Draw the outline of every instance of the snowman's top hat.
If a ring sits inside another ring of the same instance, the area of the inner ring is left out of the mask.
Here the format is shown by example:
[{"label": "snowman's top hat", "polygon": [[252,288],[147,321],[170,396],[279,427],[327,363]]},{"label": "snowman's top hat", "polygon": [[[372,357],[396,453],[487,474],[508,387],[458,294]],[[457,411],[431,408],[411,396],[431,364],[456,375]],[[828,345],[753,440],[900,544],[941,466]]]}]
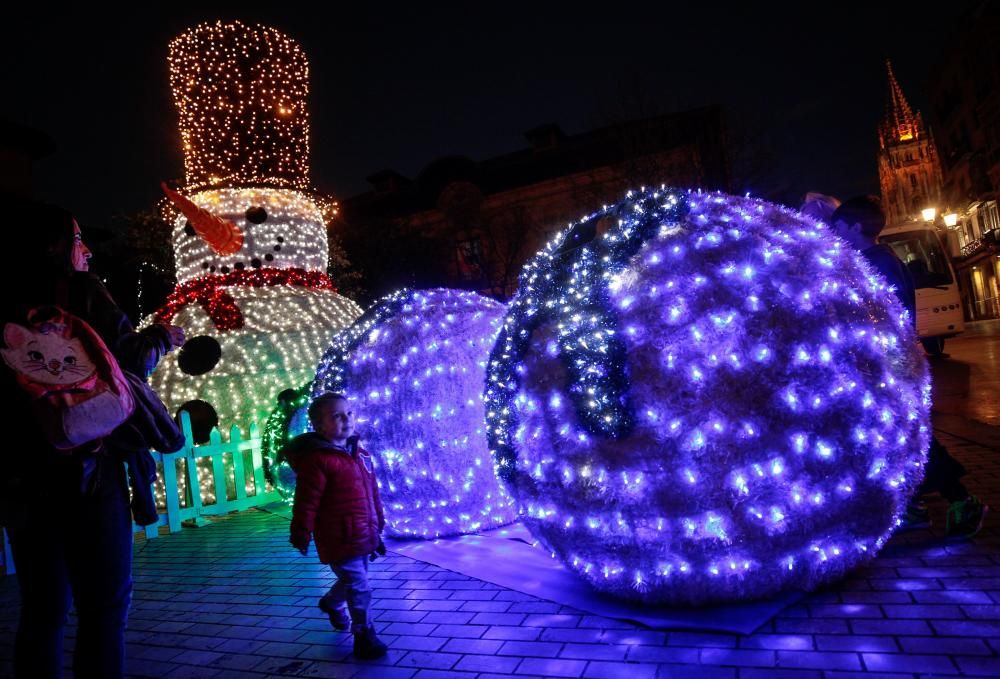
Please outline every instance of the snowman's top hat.
[{"label": "snowman's top hat", "polygon": [[199,24],[171,41],[169,48],[170,84],[179,113],[185,163],[185,193],[214,188],[265,187],[308,190],[309,128],[306,104],[309,70],[305,53],[295,41],[275,29],[259,25],[251,26],[238,21],[221,22]]}]

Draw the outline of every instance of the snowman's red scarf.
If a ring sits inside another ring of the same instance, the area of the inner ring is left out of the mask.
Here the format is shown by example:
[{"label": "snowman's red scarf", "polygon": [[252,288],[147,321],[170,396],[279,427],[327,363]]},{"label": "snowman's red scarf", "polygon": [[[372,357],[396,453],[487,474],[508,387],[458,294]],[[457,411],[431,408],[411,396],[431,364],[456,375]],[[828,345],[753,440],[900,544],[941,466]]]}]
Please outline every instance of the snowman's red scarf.
[{"label": "snowman's red scarf", "polygon": [[332,281],[325,273],[298,269],[285,269],[264,268],[247,271],[236,271],[219,275],[206,275],[177,286],[164,305],[156,313],[156,322],[171,323],[176,313],[186,306],[196,303],[201,305],[219,331],[235,330],[244,327],[244,318],[233,297],[226,292],[225,288],[234,286],[263,287],[286,285],[335,291]]}]

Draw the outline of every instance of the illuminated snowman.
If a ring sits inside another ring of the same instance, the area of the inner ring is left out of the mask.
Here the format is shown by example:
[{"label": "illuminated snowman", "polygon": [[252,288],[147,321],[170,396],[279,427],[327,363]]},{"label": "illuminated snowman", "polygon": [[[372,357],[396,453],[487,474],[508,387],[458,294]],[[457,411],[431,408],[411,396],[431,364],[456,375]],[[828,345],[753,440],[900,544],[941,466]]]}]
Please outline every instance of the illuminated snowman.
[{"label": "illuminated snowman", "polygon": [[337,331],[350,325],[362,310],[352,301],[337,294],[327,274],[328,244],[324,206],[308,187],[308,117],[305,103],[308,87],[308,64],[300,46],[276,30],[238,22],[203,24],[177,37],[170,45],[170,83],[179,112],[185,160],[185,186],[181,191],[163,187],[174,212],[173,235],[178,284],[167,303],[149,319],[169,322],[184,328],[189,343],[163,360],[150,381],[172,411],[193,401],[205,401],[217,412],[220,425],[263,423],[279,391],[311,381],[320,355]]},{"label": "illuminated snowman", "polygon": [[491,451],[528,528],[550,551],[595,588],[620,597],[652,603],[694,604],[765,597],[787,589],[811,589],[840,577],[881,549],[921,479],[929,437],[929,375],[909,318],[885,281],[855,252],[821,224],[782,207],[754,199],[664,189],[639,191],[570,228],[527,264],[491,358],[485,403]]}]

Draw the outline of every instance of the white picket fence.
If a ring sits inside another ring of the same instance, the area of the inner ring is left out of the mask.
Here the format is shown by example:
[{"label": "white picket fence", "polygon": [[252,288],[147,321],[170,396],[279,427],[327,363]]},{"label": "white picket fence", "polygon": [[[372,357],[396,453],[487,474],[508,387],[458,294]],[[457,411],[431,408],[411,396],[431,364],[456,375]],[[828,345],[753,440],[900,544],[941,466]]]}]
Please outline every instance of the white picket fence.
[{"label": "white picket fence", "polygon": [[[280,501],[281,497],[277,491],[267,491],[264,475],[262,441],[256,422],[250,425],[248,438],[244,438],[241,429],[235,425],[231,427],[228,440],[224,441],[218,429],[212,429],[208,444],[195,445],[188,412],[181,412],[181,424],[185,437],[185,445],[180,451],[168,454],[152,453],[161,467],[157,486],[161,484],[165,502],[156,524],[144,527],[133,524],[133,532],[144,532],[147,539],[157,538],[161,526],[167,526],[171,534],[180,531],[184,522],[192,522],[198,525],[205,523],[204,516],[219,515]],[[203,461],[211,462],[209,482],[215,498],[214,503],[209,504],[203,499],[198,470],[200,461],[207,466]],[[14,573],[14,566],[4,530],[4,564],[8,574]],[[226,488],[235,490],[234,497],[230,498]],[[231,464],[226,463],[226,455],[231,456]]]}]

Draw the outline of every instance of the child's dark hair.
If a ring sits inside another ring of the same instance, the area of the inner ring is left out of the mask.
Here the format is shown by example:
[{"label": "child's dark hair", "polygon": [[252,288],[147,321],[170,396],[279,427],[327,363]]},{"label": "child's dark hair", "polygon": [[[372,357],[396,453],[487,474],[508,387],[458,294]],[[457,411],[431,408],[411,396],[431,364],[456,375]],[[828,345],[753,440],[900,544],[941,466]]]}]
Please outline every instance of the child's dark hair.
[{"label": "child's dark hair", "polygon": [[343,394],[330,392],[324,392],[315,398],[310,404],[308,410],[308,415],[311,423],[315,423],[317,417],[321,409],[330,403],[340,400],[347,400]]},{"label": "child's dark hair", "polygon": [[833,213],[830,218],[831,225],[841,221],[849,225],[860,224],[862,234],[871,239],[875,239],[885,226],[885,217],[878,198],[868,195],[862,195],[850,199],[841,204]]}]

